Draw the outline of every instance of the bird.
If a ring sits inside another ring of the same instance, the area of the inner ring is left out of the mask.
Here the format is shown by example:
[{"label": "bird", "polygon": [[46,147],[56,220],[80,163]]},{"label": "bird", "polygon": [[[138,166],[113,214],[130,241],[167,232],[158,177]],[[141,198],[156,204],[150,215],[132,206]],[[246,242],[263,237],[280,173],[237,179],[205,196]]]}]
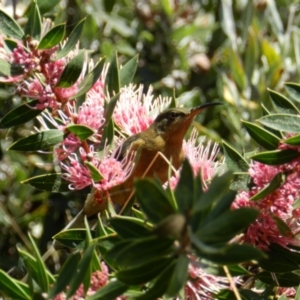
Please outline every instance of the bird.
[{"label": "bird", "polygon": [[173,167],[178,171],[184,159],[184,154],[182,148],[184,137],[193,121],[194,117],[206,108],[222,104],[219,102],[211,102],[191,108],[182,107],[172,108],[168,108],[163,111],[157,116],[152,124],[145,130],[129,137],[125,140],[118,151],[117,159],[121,160],[127,155],[134,152],[138,153],[137,162],[131,173],[124,182],[111,188],[110,190],[103,192],[93,188],[90,194],[88,195],[83,208],[71,221],[65,229],[82,227],[85,215],[90,220],[97,217],[98,213],[103,212],[107,207],[108,198],[118,210],[123,208],[132,196],[134,187],[134,179],[148,177],[152,178],[157,177],[161,183],[165,183],[168,179],[169,173],[170,161]]}]

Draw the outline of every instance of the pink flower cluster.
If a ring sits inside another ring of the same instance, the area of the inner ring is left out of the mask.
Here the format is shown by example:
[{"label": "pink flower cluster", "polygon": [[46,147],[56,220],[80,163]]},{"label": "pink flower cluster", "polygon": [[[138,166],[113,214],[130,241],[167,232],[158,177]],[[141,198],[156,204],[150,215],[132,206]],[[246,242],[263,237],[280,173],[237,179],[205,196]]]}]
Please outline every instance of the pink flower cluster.
[{"label": "pink flower cluster", "polygon": [[[253,182],[253,187],[248,191],[241,191],[237,196],[233,205],[234,208],[249,206],[259,209],[260,214],[256,221],[250,225],[245,234],[244,241],[252,244],[264,250],[268,250],[270,243],[276,243],[284,247],[290,244],[299,245],[299,241],[294,236],[300,231],[297,223],[297,219],[300,215],[300,209],[295,207],[295,201],[300,197],[300,176],[299,159],[296,159],[291,162],[276,166],[272,166],[257,162],[252,162],[250,166],[249,173]],[[283,175],[283,182],[281,186],[271,193],[259,200],[251,200],[251,198],[269,184],[275,176],[280,173]],[[282,222],[286,224],[289,229],[286,233],[278,229],[278,222]]]},{"label": "pink flower cluster", "polygon": [[0,81],[5,82],[11,82],[17,84],[17,90],[20,95],[34,99],[38,99],[39,103],[36,105],[36,109],[42,110],[48,107],[56,110],[61,109],[71,96],[76,95],[78,83],[76,83],[70,87],[63,88],[56,86],[65,67],[73,54],[71,54],[67,57],[55,60],[55,55],[58,48],[54,47],[50,49],[40,50],[36,48],[37,42],[28,38],[27,42],[24,46],[19,40],[12,53],[1,52],[0,57],[11,64],[22,68],[22,73],[18,75],[0,78]]}]

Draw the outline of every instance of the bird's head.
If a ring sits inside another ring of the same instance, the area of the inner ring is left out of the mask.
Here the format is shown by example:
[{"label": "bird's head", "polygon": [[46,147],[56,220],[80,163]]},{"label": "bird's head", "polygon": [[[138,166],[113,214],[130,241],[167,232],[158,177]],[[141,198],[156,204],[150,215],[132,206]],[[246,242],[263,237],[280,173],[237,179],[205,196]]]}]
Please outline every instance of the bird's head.
[{"label": "bird's head", "polygon": [[209,107],[222,104],[218,102],[207,103],[196,107],[190,108],[173,108],[167,109],[162,112],[157,116],[152,125],[157,133],[164,136],[167,139],[172,139],[174,138],[182,140],[193,120],[195,116],[205,109]]}]

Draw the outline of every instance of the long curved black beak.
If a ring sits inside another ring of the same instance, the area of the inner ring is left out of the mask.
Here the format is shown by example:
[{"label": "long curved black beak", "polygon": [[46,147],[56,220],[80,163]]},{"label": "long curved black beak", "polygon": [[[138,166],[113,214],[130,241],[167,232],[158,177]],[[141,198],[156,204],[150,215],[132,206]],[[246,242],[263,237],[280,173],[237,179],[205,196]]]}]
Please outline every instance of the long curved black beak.
[{"label": "long curved black beak", "polygon": [[222,105],[224,103],[218,102],[209,102],[211,103],[206,103],[195,107],[190,109],[190,114],[195,115],[199,113],[203,110],[209,107],[218,105]]}]

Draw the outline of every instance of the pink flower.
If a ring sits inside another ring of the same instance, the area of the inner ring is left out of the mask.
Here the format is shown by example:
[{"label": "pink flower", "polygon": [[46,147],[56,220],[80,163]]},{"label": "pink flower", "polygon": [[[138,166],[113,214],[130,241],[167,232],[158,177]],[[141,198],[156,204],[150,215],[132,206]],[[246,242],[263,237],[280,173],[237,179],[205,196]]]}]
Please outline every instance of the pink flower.
[{"label": "pink flower", "polygon": [[119,100],[118,101],[114,110],[113,117],[116,123],[121,129],[124,132],[128,135],[132,135],[146,130],[153,122],[156,116],[164,109],[168,106],[171,100],[167,98],[163,98],[159,97],[153,100],[152,88],[149,88],[147,95],[143,94],[143,86],[141,85],[137,88],[132,84],[127,87],[122,88]]},{"label": "pink flower", "polygon": [[213,275],[207,273],[201,268],[199,263],[195,257],[191,257],[191,259],[188,270],[189,275],[189,279],[185,286],[185,300],[198,300],[196,299],[210,300],[215,299],[214,294],[218,293],[222,289],[226,288],[227,280],[226,278],[221,277]]},{"label": "pink flower", "polygon": [[[294,208],[294,204],[300,195],[300,182],[299,159],[296,159],[291,162],[277,166],[266,165],[258,162],[252,162],[249,169],[249,173],[252,178],[254,185],[249,191],[243,191],[238,194],[232,206],[235,209],[239,207],[249,206],[259,209],[261,213],[255,222],[250,225],[244,236],[244,241],[252,244],[266,251],[271,243],[276,243],[283,246],[290,244],[299,245],[299,241],[289,233],[283,234],[279,231],[275,218],[278,218],[287,225],[294,234],[298,234],[299,230],[294,218],[300,215],[299,208]],[[282,185],[274,191],[261,199],[253,201],[250,199],[269,184],[278,173],[283,173],[284,179]]]},{"label": "pink flower", "polygon": [[[183,142],[183,148],[184,156],[188,159],[193,171],[195,177],[200,173],[202,182],[204,188],[207,188],[209,182],[217,172],[218,168],[222,165],[222,161],[219,162],[215,161],[217,156],[219,152],[218,144],[216,143],[211,147],[211,141],[208,141],[205,145],[205,138],[201,138],[198,144],[198,132],[194,128],[188,140]],[[178,172],[170,178],[169,183],[171,188],[175,189],[176,186],[179,179],[180,172]]]}]

